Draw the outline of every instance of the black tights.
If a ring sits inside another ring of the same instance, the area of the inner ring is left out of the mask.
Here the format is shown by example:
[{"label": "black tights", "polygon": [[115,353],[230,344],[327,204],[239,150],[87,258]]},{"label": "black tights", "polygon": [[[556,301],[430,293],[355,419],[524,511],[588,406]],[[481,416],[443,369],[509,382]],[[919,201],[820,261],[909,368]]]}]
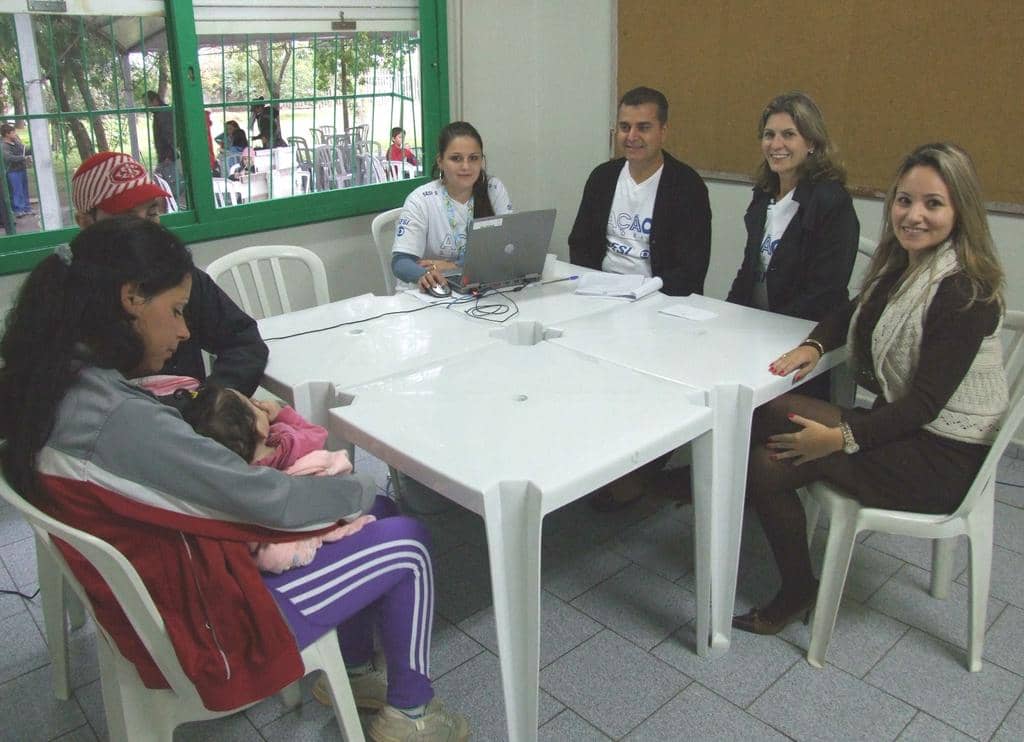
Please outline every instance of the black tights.
[{"label": "black tights", "polygon": [[763,405],[754,414],[746,493],[748,501],[758,514],[782,578],[780,590],[772,602],[762,613],[784,615],[813,595],[817,585],[811,565],[806,536],[806,519],[803,507],[795,491],[798,487],[823,478],[833,479],[836,468],[845,469],[847,455],[839,453],[797,466],[787,460],[777,461],[771,458],[773,452],[764,446],[768,437],[777,433],[796,432],[801,428],[787,419],[789,414],[794,413],[834,428],[841,420],[841,409],[833,404],[792,392]]}]

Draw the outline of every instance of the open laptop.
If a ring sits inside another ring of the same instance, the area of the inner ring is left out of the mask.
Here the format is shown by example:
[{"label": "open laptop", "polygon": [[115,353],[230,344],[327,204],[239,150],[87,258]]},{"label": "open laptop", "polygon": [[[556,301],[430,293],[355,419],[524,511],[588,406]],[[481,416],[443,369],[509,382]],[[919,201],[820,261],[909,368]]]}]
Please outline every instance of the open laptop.
[{"label": "open laptop", "polygon": [[459,271],[445,276],[454,293],[465,294],[526,284],[540,279],[554,226],[556,209],[518,212],[474,220],[468,232],[464,263]]}]

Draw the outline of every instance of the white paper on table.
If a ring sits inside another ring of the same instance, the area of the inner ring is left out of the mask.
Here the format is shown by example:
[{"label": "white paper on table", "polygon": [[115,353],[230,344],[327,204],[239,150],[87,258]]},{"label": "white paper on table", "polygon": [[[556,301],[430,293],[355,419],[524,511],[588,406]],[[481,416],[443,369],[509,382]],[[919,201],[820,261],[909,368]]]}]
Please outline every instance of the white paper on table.
[{"label": "white paper on table", "polygon": [[660,290],[663,285],[662,280],[658,277],[648,277],[637,275],[619,274],[600,272],[583,273],[579,278],[575,293],[583,295],[636,300]]},{"label": "white paper on table", "polygon": [[714,312],[685,304],[680,303],[661,308],[658,312],[671,316],[678,317],[695,321],[705,321],[713,318],[718,315]]}]

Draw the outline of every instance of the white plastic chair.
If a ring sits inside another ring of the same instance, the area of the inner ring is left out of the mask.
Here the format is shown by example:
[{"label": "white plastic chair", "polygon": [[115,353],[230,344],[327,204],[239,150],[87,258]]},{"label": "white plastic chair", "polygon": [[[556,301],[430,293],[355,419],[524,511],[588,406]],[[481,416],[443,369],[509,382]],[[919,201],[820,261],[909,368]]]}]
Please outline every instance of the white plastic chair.
[{"label": "white plastic chair", "polygon": [[[841,368],[832,373],[832,389],[833,401],[844,406],[870,406],[875,396],[867,390],[857,386],[851,374],[847,373],[847,368]],[[848,286],[851,296],[859,294],[871,259],[877,248],[877,241],[860,235],[858,242],[857,253],[854,266]]]},{"label": "white plastic chair", "polygon": [[395,225],[403,209],[399,207],[384,212],[376,216],[371,223],[371,231],[375,246],[377,250],[388,295],[393,295],[395,291],[395,278],[391,269],[391,262]]},{"label": "white plastic chair", "polygon": [[[326,271],[322,261],[314,252],[302,247],[287,245],[268,245],[243,248],[210,262],[206,272],[216,281],[224,273],[230,272],[242,307],[247,314],[255,316],[248,286],[254,285],[260,312],[259,317],[291,312],[292,308],[281,266],[281,260],[298,260],[307,267],[312,279],[316,305],[326,304],[330,301],[329,296]],[[276,306],[271,300],[271,296],[259,265],[260,261],[269,261],[277,296]],[[241,266],[248,266],[248,281],[241,272]]]},{"label": "white plastic chair", "polygon": [[[53,541],[55,537],[71,546],[97,570],[110,588],[143,643],[171,687],[167,689],[149,689],[144,686],[133,664],[124,658],[107,632],[97,621],[98,651],[103,696],[110,740],[172,740],[174,728],[183,723],[217,718],[236,712],[253,704],[228,711],[211,711],[205,708],[194,686],[183,671],[167,634],[164,622],[134,567],[119,551],[100,539],[59,522],[41,511],[13,491],[5,479],[0,478],[0,496],[18,510],[34,530],[40,550],[46,552],[66,583],[88,607],[95,622],[95,615],[84,591]],[[301,652],[305,674],[318,670],[325,672],[330,689],[335,714],[345,738],[351,742],[364,740],[359,717],[354,701],[335,632],[329,632]],[[292,692],[286,695],[294,702],[298,702],[299,694]]]},{"label": "white plastic chair", "polygon": [[1012,336],[1004,359],[1010,382],[1009,406],[1004,416],[1001,429],[961,505],[950,515],[924,514],[866,507],[826,482],[817,482],[805,488],[811,497],[808,519],[808,534],[813,534],[820,506],[830,514],[829,532],[807,658],[811,666],[822,667],[834,627],[857,534],[862,530],[933,539],[931,594],[937,598],[946,598],[952,581],[953,550],[956,536],[967,535],[970,549],[969,568],[970,587],[967,667],[973,672],[980,671],[991,573],[995,480],[997,464],[1024,417],[1024,311],[1006,312],[1003,329]]},{"label": "white plastic chair", "polygon": [[871,239],[860,235],[858,243],[858,253],[868,258],[872,258],[877,248],[877,241]]},{"label": "white plastic chair", "polygon": [[243,203],[245,195],[237,183],[228,179],[220,177],[216,177],[212,179],[212,186],[215,199],[215,203],[218,208],[222,208]]},{"label": "white plastic chair", "polygon": [[392,181],[399,180],[403,178],[404,164],[402,161],[398,161],[383,159],[382,163],[386,171],[388,179]]},{"label": "white plastic chair", "polygon": [[51,662],[51,680],[55,697],[62,700],[68,700],[71,694],[70,673],[68,658],[68,622],[73,630],[81,627],[85,621],[84,607],[74,592],[65,584],[60,569],[38,535],[36,541],[37,570],[47,646]]}]

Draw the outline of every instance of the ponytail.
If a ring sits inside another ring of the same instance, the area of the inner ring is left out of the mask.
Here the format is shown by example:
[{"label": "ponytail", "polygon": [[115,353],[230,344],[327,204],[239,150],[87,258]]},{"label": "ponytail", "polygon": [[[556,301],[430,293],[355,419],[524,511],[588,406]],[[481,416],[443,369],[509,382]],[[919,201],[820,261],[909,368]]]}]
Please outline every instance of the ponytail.
[{"label": "ponytail", "polygon": [[128,283],[137,284],[142,295],[148,298],[179,284],[193,267],[189,252],[175,236],[157,224],[134,217],[120,217],[100,221],[79,233],[69,246],[42,260],[26,279],[7,318],[6,330],[0,343],[0,435],[8,440],[3,455],[3,471],[11,485],[25,497],[38,497],[37,456],[51,434],[59,406],[84,365],[113,368],[127,374],[137,367],[143,356],[143,342],[121,304],[121,288]]}]

